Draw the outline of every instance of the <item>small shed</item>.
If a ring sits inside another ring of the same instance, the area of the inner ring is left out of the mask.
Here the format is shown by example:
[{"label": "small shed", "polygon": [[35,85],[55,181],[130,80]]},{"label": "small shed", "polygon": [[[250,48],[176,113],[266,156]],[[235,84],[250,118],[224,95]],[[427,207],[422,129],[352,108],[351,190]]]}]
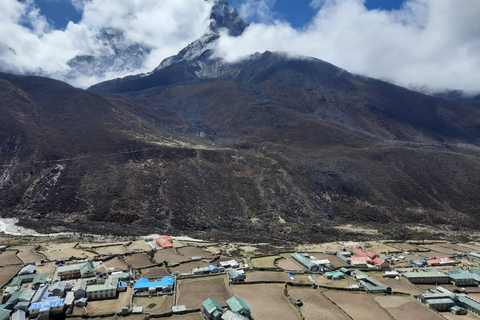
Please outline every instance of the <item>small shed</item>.
[{"label": "small shed", "polygon": [[32,274],[36,272],[36,265],[31,265],[31,264],[23,267],[18,273],[18,275],[21,275]]}]

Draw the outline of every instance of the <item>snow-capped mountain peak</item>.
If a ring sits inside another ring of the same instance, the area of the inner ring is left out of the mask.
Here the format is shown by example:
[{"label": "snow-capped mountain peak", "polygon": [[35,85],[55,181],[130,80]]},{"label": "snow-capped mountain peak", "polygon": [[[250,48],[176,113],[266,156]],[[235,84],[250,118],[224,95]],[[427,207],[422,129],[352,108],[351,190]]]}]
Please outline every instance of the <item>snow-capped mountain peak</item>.
[{"label": "snow-capped mountain peak", "polygon": [[[219,37],[220,30],[227,30],[229,35],[235,37],[241,35],[248,25],[242,19],[238,14],[235,8],[229,4],[227,0],[206,0],[212,2],[212,8],[210,16],[211,21],[209,26],[209,30],[203,36],[196,40],[180,51],[177,55],[165,58],[155,70],[156,71],[178,62],[185,61],[190,61],[198,58],[211,50],[215,42]],[[212,54],[206,54],[204,58],[209,58]]]}]

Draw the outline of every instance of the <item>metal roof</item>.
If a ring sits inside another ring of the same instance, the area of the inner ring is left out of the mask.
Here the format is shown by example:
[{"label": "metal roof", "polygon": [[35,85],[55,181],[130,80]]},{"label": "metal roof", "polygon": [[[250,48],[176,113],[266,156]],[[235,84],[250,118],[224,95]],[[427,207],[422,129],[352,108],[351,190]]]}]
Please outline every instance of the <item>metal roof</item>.
[{"label": "metal roof", "polygon": [[160,287],[173,286],[174,282],[174,278],[170,276],[165,276],[167,277],[163,277],[161,281],[154,281],[150,282],[149,279],[143,278],[138,279],[135,284],[134,289],[143,289],[153,287]]},{"label": "metal roof", "polygon": [[54,307],[59,307],[63,305],[64,303],[64,299],[57,299],[59,298],[55,299],[43,300],[40,302],[34,303],[30,306],[28,310],[48,310]]},{"label": "metal roof", "polygon": [[95,285],[87,286],[86,291],[87,292],[91,292],[105,290],[109,290],[116,289],[118,285],[118,279],[114,278],[110,278],[106,280],[104,284],[99,285]]},{"label": "metal roof", "polygon": [[220,305],[216,300],[210,298],[206,300],[202,302],[202,304],[206,312],[210,314],[214,313],[216,311],[222,311],[222,307]]},{"label": "metal roof", "polygon": [[455,304],[453,300],[449,298],[436,298],[434,299],[426,299],[426,303],[431,304],[429,305],[438,304]]},{"label": "metal roof", "polygon": [[248,318],[243,316],[243,315],[233,312],[229,310],[228,310],[222,315],[221,319],[224,320],[249,320]]},{"label": "metal roof", "polygon": [[227,300],[226,301],[228,306],[233,312],[242,313],[249,313],[252,311],[251,310],[242,298],[236,297],[235,296]]}]

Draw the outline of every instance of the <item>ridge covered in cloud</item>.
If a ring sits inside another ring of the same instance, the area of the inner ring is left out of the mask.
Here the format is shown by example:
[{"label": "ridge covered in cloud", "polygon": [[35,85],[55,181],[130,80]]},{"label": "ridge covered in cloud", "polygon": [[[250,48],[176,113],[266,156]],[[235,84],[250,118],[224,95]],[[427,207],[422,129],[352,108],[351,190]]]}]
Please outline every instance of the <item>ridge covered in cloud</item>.
[{"label": "ridge covered in cloud", "polygon": [[[386,80],[404,86],[416,88],[426,87],[432,90],[459,89],[474,93],[480,90],[480,0],[407,0],[401,9],[392,11],[369,10],[365,7],[364,0],[313,0],[310,4],[318,13],[301,29],[295,29],[288,22],[277,19],[274,10],[275,0],[243,0],[238,9],[241,17],[254,22],[237,38],[222,34],[216,45],[217,55],[229,61],[235,61],[256,52],[271,51],[283,51],[295,55],[311,56],[327,61],[352,72]],[[67,62],[78,54],[94,55],[104,49],[94,41],[96,34],[107,28],[114,28],[122,31],[127,41],[151,48],[147,59],[135,73],[152,71],[165,57],[173,55],[207,31],[212,2],[201,0],[71,0],[75,7],[82,12],[82,19],[77,23],[70,22],[64,30],[54,30],[40,13],[33,0],[3,0],[0,15],[0,71],[43,74],[61,79],[71,70]],[[85,87],[99,81],[126,75],[116,72],[108,73],[102,78],[91,77],[71,82],[75,85]]]},{"label": "ridge covered in cloud", "polygon": [[319,11],[304,30],[296,30],[284,21],[275,21],[271,24],[252,23],[240,38],[233,38],[223,35],[218,43],[218,55],[229,61],[235,61],[252,52],[268,50],[273,51],[283,51],[296,55],[312,56],[330,62],[351,72],[387,80],[411,88],[424,88],[428,90],[460,89],[471,93],[480,91],[480,18],[480,0],[407,0],[401,9],[393,11],[367,10],[362,0],[313,0],[310,5]]}]

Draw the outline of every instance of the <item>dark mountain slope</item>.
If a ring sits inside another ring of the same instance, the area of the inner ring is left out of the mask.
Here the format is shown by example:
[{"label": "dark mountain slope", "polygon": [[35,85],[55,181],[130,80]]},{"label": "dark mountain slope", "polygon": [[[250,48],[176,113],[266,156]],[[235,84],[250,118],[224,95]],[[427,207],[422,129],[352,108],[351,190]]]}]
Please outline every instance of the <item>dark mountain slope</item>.
[{"label": "dark mountain slope", "polygon": [[19,216],[24,223],[39,228],[58,227],[85,231],[130,234],[139,232],[209,234],[228,237],[254,237],[312,241],[345,237],[335,226],[350,223],[378,228],[380,237],[415,237],[413,226],[424,224],[444,230],[478,228],[480,157],[478,134],[479,110],[440,99],[421,95],[381,81],[357,76],[316,59],[295,59],[267,52],[235,64],[223,64],[213,60],[183,61],[157,70],[148,76],[104,83],[90,91],[116,93],[99,95],[70,87],[63,83],[43,78],[2,75],[1,107],[2,169],[0,173],[2,216]]}]

